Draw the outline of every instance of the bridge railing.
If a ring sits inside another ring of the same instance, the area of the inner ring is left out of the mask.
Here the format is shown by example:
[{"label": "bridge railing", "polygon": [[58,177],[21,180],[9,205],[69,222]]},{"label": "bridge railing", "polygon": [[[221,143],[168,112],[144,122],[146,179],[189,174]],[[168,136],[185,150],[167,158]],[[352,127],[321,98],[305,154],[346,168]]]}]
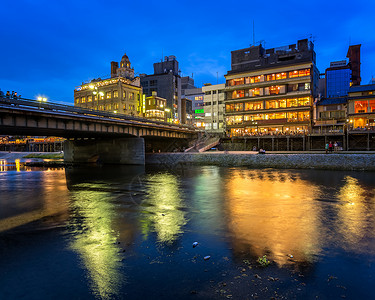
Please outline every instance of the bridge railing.
[{"label": "bridge railing", "polygon": [[166,122],[150,120],[149,119],[133,116],[126,115],[118,113],[114,113],[105,111],[101,111],[87,108],[79,108],[74,106],[51,102],[42,102],[37,100],[22,98],[13,98],[4,96],[0,96],[0,104],[10,105],[14,106],[19,107],[29,108],[37,110],[45,110],[54,112],[58,112],[74,114],[79,115],[86,115],[96,117],[130,121],[144,123],[160,125],[168,126],[168,127],[184,129],[189,130],[196,130],[193,126],[184,124],[173,124]]}]

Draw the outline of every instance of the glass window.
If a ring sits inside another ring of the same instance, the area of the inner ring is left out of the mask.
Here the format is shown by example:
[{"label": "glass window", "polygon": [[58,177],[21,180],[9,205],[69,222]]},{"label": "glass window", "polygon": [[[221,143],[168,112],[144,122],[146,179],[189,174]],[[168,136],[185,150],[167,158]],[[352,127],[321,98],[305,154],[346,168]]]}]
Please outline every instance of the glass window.
[{"label": "glass window", "polygon": [[90,96],[92,95],[88,96],[88,102],[92,102],[92,96]]},{"label": "glass window", "polygon": [[250,110],[256,110],[263,109],[263,102],[248,102],[246,103],[245,104],[245,111]]},{"label": "glass window", "polygon": [[375,100],[370,100],[369,103],[369,108],[370,108],[369,112],[375,112]]},{"label": "glass window", "polygon": [[130,100],[134,100],[134,93],[129,93],[129,98]]},{"label": "glass window", "polygon": [[84,103],[86,102],[86,98],[85,97],[81,97],[81,102]]},{"label": "glass window", "polygon": [[123,91],[123,98],[126,99],[126,91]]},{"label": "glass window", "polygon": [[297,113],[298,112],[289,112],[288,111],[287,116],[289,122],[294,122],[298,120]]},{"label": "glass window", "polygon": [[106,94],[106,98],[109,99],[111,98],[111,92],[107,92]]},{"label": "glass window", "polygon": [[113,96],[114,98],[118,98],[118,91],[116,90],[113,91]]},{"label": "glass window", "polygon": [[287,102],[287,107],[297,107],[298,105],[298,100],[296,99],[288,99]]},{"label": "glass window", "polygon": [[368,101],[355,101],[355,113],[366,113],[367,111]]},{"label": "glass window", "polygon": [[[253,97],[260,96],[261,94],[261,88],[253,88],[255,89],[250,89],[249,92],[249,97]],[[262,90],[263,92],[263,89]]]},{"label": "glass window", "polygon": [[78,96],[75,100],[78,105],[80,102],[80,98]]},{"label": "glass window", "polygon": [[235,78],[237,79],[233,79],[234,83],[234,85],[240,85],[244,84],[244,78]]}]

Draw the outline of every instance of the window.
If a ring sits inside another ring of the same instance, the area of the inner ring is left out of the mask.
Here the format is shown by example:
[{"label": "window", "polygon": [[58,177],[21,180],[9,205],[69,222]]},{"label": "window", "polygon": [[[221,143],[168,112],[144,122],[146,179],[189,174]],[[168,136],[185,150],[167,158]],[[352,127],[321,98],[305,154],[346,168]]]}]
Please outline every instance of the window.
[{"label": "window", "polygon": [[126,91],[123,91],[123,98],[126,99]]},{"label": "window", "polygon": [[297,70],[289,72],[289,78],[294,78],[298,77],[309,76],[310,74],[310,69],[303,69],[301,70]]},{"label": "window", "polygon": [[84,103],[86,102],[86,98],[85,97],[81,97],[81,102]]},{"label": "window", "polygon": [[118,103],[114,103],[113,105],[113,109],[116,110],[118,110],[119,106],[119,104]]},{"label": "window", "polygon": [[238,79],[233,79],[234,86],[235,85],[240,85],[244,84],[244,78],[236,78]]},{"label": "window", "polygon": [[355,101],[355,113],[366,113],[367,111],[368,105],[368,101]]},{"label": "window", "polygon": [[206,90],[205,95],[210,95],[211,93],[211,91],[207,91]]},{"label": "window", "polygon": [[118,98],[118,91],[116,90],[113,91],[113,96],[114,98]]},{"label": "window", "polygon": [[211,94],[216,94],[218,92],[215,90],[211,92],[213,93]]},{"label": "window", "polygon": [[77,105],[78,104],[80,103],[80,98],[78,96],[75,100]]},{"label": "window", "polygon": [[150,86],[156,86],[157,84],[157,80],[150,80]]},{"label": "window", "polygon": [[249,102],[245,103],[245,111],[252,110],[256,110],[263,109],[263,102],[259,102],[261,101],[257,102]]},{"label": "window", "polygon": [[203,100],[203,96],[195,96],[195,100]]},{"label": "window", "polygon": [[148,87],[149,83],[148,81],[144,81],[143,83],[142,81],[142,86],[144,87]]},{"label": "window", "polygon": [[88,96],[88,101],[86,102],[92,102],[92,96],[90,96],[92,95]]},{"label": "window", "polygon": [[107,92],[106,94],[106,98],[109,99],[111,98],[111,92]]},{"label": "window", "polygon": [[134,93],[129,93],[129,100],[134,100]]},{"label": "window", "polygon": [[260,96],[263,94],[263,88],[253,88],[255,89],[250,89],[249,92],[249,97],[253,97]]}]

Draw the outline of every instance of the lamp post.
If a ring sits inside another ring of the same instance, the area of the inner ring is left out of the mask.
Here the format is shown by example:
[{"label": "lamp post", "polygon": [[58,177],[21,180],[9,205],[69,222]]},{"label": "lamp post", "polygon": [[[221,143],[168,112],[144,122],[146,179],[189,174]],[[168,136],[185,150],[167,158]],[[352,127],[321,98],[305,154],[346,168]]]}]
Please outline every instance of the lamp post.
[{"label": "lamp post", "polygon": [[166,113],[166,118],[167,116],[166,120],[168,123],[168,118],[170,115],[171,110],[169,108],[165,108],[164,110]]},{"label": "lamp post", "polygon": [[92,85],[88,86],[93,90],[93,95],[97,97],[97,110],[99,110],[99,103],[100,97],[104,96],[104,93],[100,91],[99,90],[97,86]]}]

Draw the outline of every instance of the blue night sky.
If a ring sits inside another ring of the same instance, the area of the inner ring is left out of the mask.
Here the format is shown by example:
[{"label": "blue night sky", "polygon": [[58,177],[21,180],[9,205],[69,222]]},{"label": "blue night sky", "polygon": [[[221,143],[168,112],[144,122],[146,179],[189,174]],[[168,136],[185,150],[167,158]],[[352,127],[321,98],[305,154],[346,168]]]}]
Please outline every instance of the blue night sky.
[{"label": "blue night sky", "polygon": [[125,51],[129,57],[136,73],[153,73],[153,63],[160,61],[163,55],[176,55],[183,76],[194,74],[195,85],[199,87],[208,82],[215,84],[219,74],[219,84],[224,82],[224,75],[230,68],[230,51],[248,47],[253,40],[253,19],[255,23],[255,41],[264,40],[266,49],[296,43],[298,39],[314,36],[318,67],[321,73],[329,66],[329,62],[345,59],[349,44],[361,44],[361,60],[362,84],[368,84],[375,71],[375,24],[374,19],[375,1],[335,1],[272,1],[111,1],[69,1],[20,0],[16,1],[1,1],[0,89],[4,91],[16,91],[24,97],[34,99],[39,95],[45,95],[49,100],[73,104],[73,89],[82,82],[99,77],[104,78],[110,74],[110,61],[120,61]]}]

